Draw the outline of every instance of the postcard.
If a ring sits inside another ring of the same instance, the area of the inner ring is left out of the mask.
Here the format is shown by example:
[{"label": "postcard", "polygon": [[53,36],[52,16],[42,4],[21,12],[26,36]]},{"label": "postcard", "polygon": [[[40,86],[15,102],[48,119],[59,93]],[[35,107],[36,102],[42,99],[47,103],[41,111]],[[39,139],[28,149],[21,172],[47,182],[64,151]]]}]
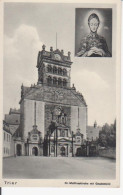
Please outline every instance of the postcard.
[{"label": "postcard", "polygon": [[0,51],[1,59],[1,108],[1,130],[0,134],[1,140],[0,154],[1,180],[1,187],[55,187],[108,188],[116,188],[120,187],[120,88],[120,61],[121,53],[120,49],[121,39],[121,1],[117,0],[99,1],[95,0],[67,1],[6,1],[2,0],[0,3],[0,9],[1,17],[0,21],[1,45]]}]

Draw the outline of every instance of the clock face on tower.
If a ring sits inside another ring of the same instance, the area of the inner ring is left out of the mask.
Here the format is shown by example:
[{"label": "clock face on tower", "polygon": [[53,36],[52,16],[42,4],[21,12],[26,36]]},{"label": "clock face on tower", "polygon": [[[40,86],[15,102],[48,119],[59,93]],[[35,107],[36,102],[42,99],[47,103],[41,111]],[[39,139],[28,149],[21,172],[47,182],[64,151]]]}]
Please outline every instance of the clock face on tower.
[{"label": "clock face on tower", "polygon": [[57,60],[61,60],[61,56],[58,54],[54,54],[55,59]]}]

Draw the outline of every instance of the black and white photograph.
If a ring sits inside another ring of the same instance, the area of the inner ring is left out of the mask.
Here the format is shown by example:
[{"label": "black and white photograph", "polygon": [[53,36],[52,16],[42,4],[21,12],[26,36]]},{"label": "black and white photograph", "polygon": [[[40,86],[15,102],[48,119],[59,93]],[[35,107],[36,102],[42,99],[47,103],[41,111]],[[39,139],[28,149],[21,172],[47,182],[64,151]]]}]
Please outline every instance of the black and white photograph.
[{"label": "black and white photograph", "polygon": [[80,57],[111,57],[112,55],[112,9],[108,9],[104,8],[97,9],[89,8],[91,9],[85,8],[77,8],[76,11],[76,23],[75,42],[75,56]]},{"label": "black and white photograph", "polygon": [[[117,78],[121,64],[115,59],[119,54],[117,48],[118,38],[117,24],[118,18],[118,9],[117,4],[97,4],[69,3],[19,2],[4,2],[3,27],[3,106],[2,124],[3,126],[1,133],[2,141],[1,149],[2,153],[2,185],[12,185],[19,186],[24,185],[33,186],[57,186],[74,187],[75,183],[80,187],[87,185],[93,187],[119,187],[119,177],[118,173],[119,167],[119,160],[117,152],[119,147],[117,147],[119,137],[119,102],[117,98],[118,87],[117,87],[120,77]],[[28,183],[30,179],[33,183]]]}]

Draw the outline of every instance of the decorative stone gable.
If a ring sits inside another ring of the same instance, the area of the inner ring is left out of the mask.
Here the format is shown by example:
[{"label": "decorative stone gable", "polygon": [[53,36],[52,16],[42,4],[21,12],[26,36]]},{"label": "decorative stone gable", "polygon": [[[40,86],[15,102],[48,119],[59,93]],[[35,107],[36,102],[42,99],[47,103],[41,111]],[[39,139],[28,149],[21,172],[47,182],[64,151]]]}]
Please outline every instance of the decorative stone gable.
[{"label": "decorative stone gable", "polygon": [[38,130],[36,124],[35,126],[34,124],[33,129],[32,131],[28,133],[28,141],[32,143],[40,143],[42,140],[41,132],[39,131]]},{"label": "decorative stone gable", "polygon": [[65,125],[69,128],[70,128],[71,112],[71,108],[69,107],[59,105],[47,104],[45,106],[45,131],[46,131],[45,133],[49,131],[49,127],[50,127],[52,121],[54,121],[58,127],[59,124],[63,124]]},{"label": "decorative stone gable", "polygon": [[25,92],[23,92],[23,98],[21,100],[25,98],[26,99],[42,101],[47,102],[57,103],[69,105],[82,106],[86,106],[86,103],[83,96],[82,95],[71,88],[67,89],[59,88],[48,86],[44,86],[34,85],[36,86],[32,86],[25,90],[25,87],[23,87]]},{"label": "decorative stone gable", "polygon": [[84,134],[80,133],[80,129],[78,127],[76,134],[73,136],[75,136],[75,140],[76,144],[81,145],[83,142],[83,135]]}]

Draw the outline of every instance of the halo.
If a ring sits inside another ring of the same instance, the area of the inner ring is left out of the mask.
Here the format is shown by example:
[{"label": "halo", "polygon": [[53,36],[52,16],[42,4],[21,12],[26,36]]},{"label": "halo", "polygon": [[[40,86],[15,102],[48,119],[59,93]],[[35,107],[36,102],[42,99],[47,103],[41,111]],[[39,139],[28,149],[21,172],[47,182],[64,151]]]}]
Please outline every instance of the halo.
[{"label": "halo", "polygon": [[[88,11],[87,12],[84,19],[84,27],[85,25],[87,29],[88,27],[88,19],[90,15],[94,13],[98,15],[97,16],[99,17],[100,22],[98,30],[99,34],[102,30],[104,25],[104,18],[100,12],[100,11],[96,9],[92,9]],[[89,29],[88,30],[89,32]]]}]

